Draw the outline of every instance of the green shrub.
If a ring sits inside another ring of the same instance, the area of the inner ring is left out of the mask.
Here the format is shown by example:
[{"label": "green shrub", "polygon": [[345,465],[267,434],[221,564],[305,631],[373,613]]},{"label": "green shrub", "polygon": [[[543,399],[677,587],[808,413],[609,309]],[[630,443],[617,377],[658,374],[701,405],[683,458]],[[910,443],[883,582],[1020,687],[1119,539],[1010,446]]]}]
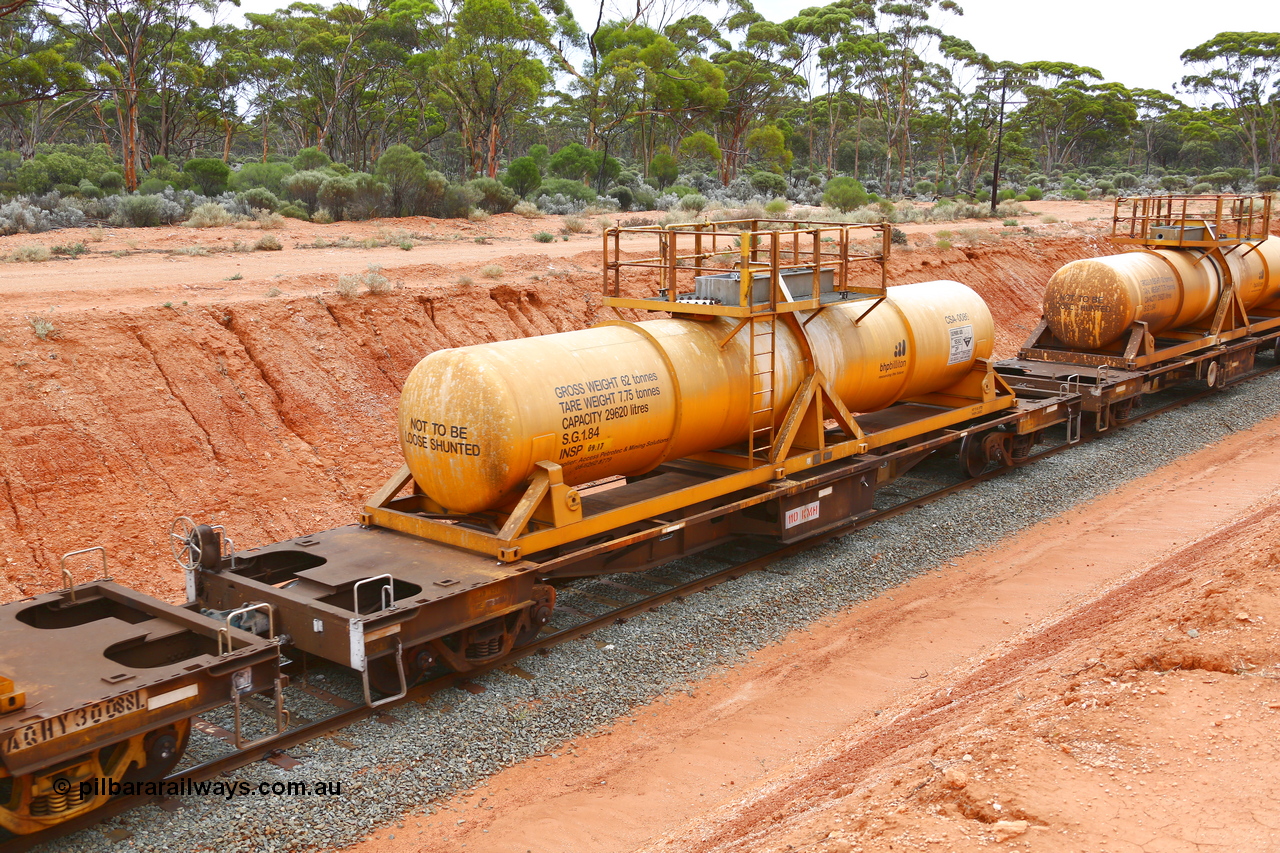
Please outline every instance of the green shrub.
[{"label": "green shrub", "polygon": [[480,199],[478,191],[466,184],[454,184],[446,182],[442,195],[432,211],[433,215],[439,216],[443,218],[466,218]]},{"label": "green shrub", "polygon": [[1037,201],[1043,199],[1043,190],[1038,186],[1032,185],[1027,187],[1024,193],[1030,201]]},{"label": "green shrub", "polygon": [[621,211],[630,211],[633,205],[634,197],[630,188],[626,186],[617,186],[608,191],[608,195],[617,201]]},{"label": "green shrub", "polygon": [[542,173],[536,161],[532,157],[526,156],[512,160],[503,177],[503,183],[519,196],[523,197],[527,196],[538,188],[542,181]]},{"label": "green shrub", "polygon": [[1160,179],[1160,186],[1167,191],[1173,192],[1187,188],[1188,182],[1184,176],[1178,175],[1166,175]]},{"label": "green shrub", "polygon": [[167,181],[160,178],[150,177],[143,181],[139,186],[137,192],[143,195],[157,195],[162,193],[172,185]]},{"label": "green shrub", "polygon": [[935,245],[937,249],[944,250],[948,250],[952,248],[952,243],[948,240],[944,238],[937,238]]},{"label": "green shrub", "polygon": [[77,194],[86,199],[99,199],[103,197],[103,192],[100,188],[87,178],[81,180],[77,188]]},{"label": "green shrub", "polygon": [[561,178],[551,178],[543,180],[535,195],[537,197],[560,195],[579,201],[590,202],[596,200],[597,195],[594,189],[584,184],[580,181]]},{"label": "green shrub", "polygon": [[1083,201],[1088,199],[1088,191],[1081,189],[1073,189],[1067,194],[1074,200]]},{"label": "green shrub", "polygon": [[937,185],[931,181],[927,180],[922,180],[915,183],[914,190],[916,195],[933,195],[937,190]]},{"label": "green shrub", "polygon": [[891,243],[898,245],[908,245],[908,239],[906,233],[895,227],[891,229]]},{"label": "green shrub", "polygon": [[246,192],[253,189],[265,189],[275,196],[281,195],[281,182],[296,171],[289,163],[277,162],[259,163],[261,162],[246,163],[232,175],[229,184],[230,189],[240,192]]},{"label": "green shrub", "polygon": [[1191,194],[1197,195],[1210,193],[1214,191],[1214,188],[1212,184],[1205,182],[1201,182],[1196,184],[1190,189]]},{"label": "green shrub", "polygon": [[356,192],[356,183],[348,176],[333,176],[325,179],[317,190],[316,200],[317,204],[328,210],[332,215],[334,220],[344,220],[346,207],[354,197]]},{"label": "green shrub", "polygon": [[331,175],[322,171],[309,170],[298,172],[281,180],[281,189],[287,199],[304,203],[310,209],[314,209],[317,203],[317,198],[320,188]]},{"label": "green shrub", "polygon": [[333,165],[331,158],[322,151],[315,147],[301,149],[292,161],[292,167],[299,172],[304,171],[324,169]]},{"label": "green shrub", "polygon": [[115,194],[123,190],[124,186],[124,180],[123,175],[115,171],[107,171],[100,175],[98,181],[98,186],[106,193]]},{"label": "green shrub", "polygon": [[1016,194],[1015,190],[1009,189],[1000,190],[998,201],[1002,201],[1013,200]]},{"label": "green shrub", "polygon": [[50,247],[50,251],[56,255],[65,255],[72,258],[76,258],[89,251],[83,242],[77,242],[69,244],[58,244]]},{"label": "green shrub", "polygon": [[679,206],[681,210],[698,213],[702,211],[707,205],[707,199],[699,193],[692,193],[681,198]]},{"label": "green shrub", "polygon": [[765,204],[764,208],[766,213],[772,216],[776,217],[786,213],[790,207],[790,202],[784,198],[775,198]]},{"label": "green shrub", "polygon": [[206,196],[213,197],[227,191],[231,171],[228,165],[220,159],[212,158],[193,158],[184,163],[182,171],[192,180],[197,191]]},{"label": "green shrub", "polygon": [[762,195],[771,196],[785,196],[788,189],[787,181],[782,175],[767,171],[759,171],[751,175],[750,182],[753,189]]},{"label": "green shrub", "polygon": [[1026,202],[1031,201],[1031,197],[1026,193],[1022,193],[1014,197],[1014,201],[1021,202]]},{"label": "green shrub", "polygon": [[387,203],[391,216],[411,216],[432,213],[438,214],[437,209],[448,187],[448,180],[440,172],[429,171],[421,155],[404,144],[396,144],[388,148],[379,159],[373,173],[387,188]]},{"label": "green shrub", "polygon": [[1280,187],[1280,176],[1272,175],[1261,175],[1254,180],[1255,187],[1258,191],[1267,192],[1271,192]]},{"label": "green shrub", "polygon": [[532,237],[535,241],[542,243],[550,243],[554,241],[555,237],[552,233],[545,231],[541,231],[533,234]]},{"label": "green shrub", "polygon": [[823,199],[824,205],[848,212],[865,205],[871,200],[861,183],[850,177],[837,177],[828,181],[824,190]]},{"label": "green shrub", "polygon": [[35,159],[22,163],[18,168],[15,174],[15,181],[20,192],[28,194],[43,194],[52,189],[54,183],[45,164]]},{"label": "green shrub", "polygon": [[668,188],[668,192],[675,195],[681,199],[688,195],[697,193],[696,189],[689,186],[676,184]]},{"label": "green shrub", "polygon": [[556,151],[551,157],[548,164],[548,171],[557,177],[570,180],[583,180],[591,177],[597,162],[591,151],[578,142],[572,142]]},{"label": "green shrub", "polygon": [[255,242],[254,249],[260,251],[278,251],[282,249],[282,245],[279,239],[275,235],[269,234],[264,234]]},{"label": "green shrub", "polygon": [[1123,172],[1115,175],[1113,180],[1116,187],[1128,189],[1138,186],[1139,179],[1131,173]]},{"label": "green shrub", "polygon": [[649,165],[649,174],[656,182],[659,189],[665,188],[673,184],[678,178],[678,163],[667,146],[661,146],[651,159]]},{"label": "green shrub", "polygon": [[275,211],[282,216],[307,221],[310,219],[308,212],[303,208],[293,204],[286,204]]},{"label": "green shrub", "polygon": [[269,190],[263,187],[254,187],[240,193],[240,199],[252,209],[271,211],[276,211],[282,204],[279,198]]},{"label": "green shrub", "polygon": [[468,188],[474,192],[477,196],[476,204],[482,209],[491,214],[510,212],[520,198],[513,190],[496,179],[488,177],[482,177],[473,179],[467,183]]},{"label": "green shrub", "polygon": [[643,210],[645,211],[654,209],[657,202],[657,196],[653,191],[646,187],[637,189],[633,193],[632,209],[639,211]]},{"label": "green shrub", "polygon": [[161,199],[155,195],[129,195],[121,198],[120,202],[111,218],[113,224],[131,227],[154,227],[160,225],[160,217]]}]

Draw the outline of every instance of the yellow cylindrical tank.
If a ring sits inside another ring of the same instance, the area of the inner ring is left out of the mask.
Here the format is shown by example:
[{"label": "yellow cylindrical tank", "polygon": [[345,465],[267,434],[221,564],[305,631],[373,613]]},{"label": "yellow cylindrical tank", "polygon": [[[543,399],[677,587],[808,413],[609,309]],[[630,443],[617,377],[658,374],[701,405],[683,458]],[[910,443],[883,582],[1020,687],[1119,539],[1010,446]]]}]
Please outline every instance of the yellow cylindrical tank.
[{"label": "yellow cylindrical tank", "polygon": [[[1117,341],[1136,322],[1145,322],[1151,334],[1187,326],[1213,314],[1225,280],[1217,261],[1199,249],[1157,249],[1074,261],[1059,269],[1049,280],[1044,297],[1044,318],[1055,337],[1070,348],[1097,349]],[[1280,299],[1280,239],[1270,237],[1255,247],[1245,244],[1225,253],[1228,271],[1247,309]]]},{"label": "yellow cylindrical tank", "polygon": [[[754,388],[762,388],[770,360],[757,352],[755,371],[751,370],[751,329],[734,332],[733,318],[704,321],[676,318],[632,323],[610,323],[584,330],[439,351],[426,356],[407,377],[399,405],[401,448],[415,480],[428,496],[451,511],[472,512],[500,507],[518,498],[539,460],[561,464],[565,482],[574,485],[618,474],[636,476],[667,460],[723,447],[747,439]],[[870,303],[863,301],[830,304],[804,326],[818,367],[851,412],[874,411],[907,397],[943,389],[967,375],[975,359],[991,356],[994,324],[985,302],[972,289],[951,280],[890,287],[888,299],[855,325]],[[772,404],[776,421],[781,419],[806,373],[802,344],[784,322],[776,325]]]}]

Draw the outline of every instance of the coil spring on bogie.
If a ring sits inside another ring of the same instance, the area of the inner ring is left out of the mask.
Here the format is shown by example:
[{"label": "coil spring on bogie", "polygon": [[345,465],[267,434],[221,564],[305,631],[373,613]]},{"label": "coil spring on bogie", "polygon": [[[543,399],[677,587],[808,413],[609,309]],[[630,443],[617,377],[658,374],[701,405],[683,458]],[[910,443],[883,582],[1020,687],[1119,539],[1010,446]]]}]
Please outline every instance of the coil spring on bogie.
[{"label": "coil spring on bogie", "polygon": [[475,660],[490,657],[499,654],[502,650],[502,636],[496,636],[486,640],[470,643],[467,647],[466,654],[467,658]]},{"label": "coil spring on bogie", "polygon": [[68,791],[60,793],[56,792],[34,797],[31,803],[30,812],[32,816],[47,816],[61,813],[81,805],[86,799],[78,784],[72,784]]}]

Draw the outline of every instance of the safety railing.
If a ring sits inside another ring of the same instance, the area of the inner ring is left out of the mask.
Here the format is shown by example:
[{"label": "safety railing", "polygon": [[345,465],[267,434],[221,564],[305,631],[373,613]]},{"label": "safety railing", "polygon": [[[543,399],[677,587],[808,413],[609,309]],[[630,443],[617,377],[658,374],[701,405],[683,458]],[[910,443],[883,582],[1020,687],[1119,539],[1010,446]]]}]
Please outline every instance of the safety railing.
[{"label": "safety railing", "polygon": [[[883,296],[887,283],[886,261],[890,248],[890,232],[887,225],[763,219],[741,219],[656,226],[610,227],[604,231],[604,293],[606,305],[683,313],[746,315],[763,311],[816,309],[826,299],[846,298],[853,294]],[[634,258],[628,237],[651,237],[657,245],[657,255],[642,251]],[[633,295],[651,291],[656,277],[658,297]],[[868,264],[879,268],[868,275],[860,269]]]},{"label": "safety railing", "polygon": [[1184,195],[1122,197],[1116,198],[1112,226],[1112,240],[1117,243],[1169,248],[1222,247],[1266,239],[1269,234],[1272,198],[1269,194],[1251,195],[1233,195],[1221,194],[1212,196]]}]

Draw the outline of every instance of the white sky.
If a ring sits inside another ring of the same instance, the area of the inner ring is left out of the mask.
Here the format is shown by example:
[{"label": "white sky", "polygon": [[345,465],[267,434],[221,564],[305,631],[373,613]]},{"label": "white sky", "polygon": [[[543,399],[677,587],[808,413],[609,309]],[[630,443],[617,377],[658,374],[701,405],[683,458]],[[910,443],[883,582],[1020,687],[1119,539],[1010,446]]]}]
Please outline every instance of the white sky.
[{"label": "white sky", "polygon": [[[1096,68],[1109,81],[1170,92],[1186,71],[1178,55],[1224,31],[1280,32],[1280,2],[1268,0],[1220,5],[1190,0],[1002,0],[959,0],[964,16],[940,12],[932,22],[943,31],[965,39],[997,61],[1055,60]],[[819,0],[754,0],[757,10],[767,18],[779,22],[810,6],[825,5]],[[594,22],[599,0],[568,0],[583,28]],[[241,0],[241,11],[262,12],[288,5],[289,0]],[[223,14],[235,21],[243,20],[230,6]],[[634,0],[605,0],[629,6]]]}]

